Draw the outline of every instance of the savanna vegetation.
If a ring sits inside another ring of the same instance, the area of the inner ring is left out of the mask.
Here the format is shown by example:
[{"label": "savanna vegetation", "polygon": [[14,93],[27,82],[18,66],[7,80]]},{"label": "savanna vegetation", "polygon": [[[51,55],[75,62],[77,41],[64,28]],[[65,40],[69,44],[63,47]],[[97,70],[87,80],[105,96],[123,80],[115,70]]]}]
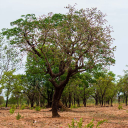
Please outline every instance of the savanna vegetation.
[{"label": "savanna vegetation", "polygon": [[[0,105],[4,107],[9,107],[15,105],[16,108],[20,108],[24,109],[26,107],[33,108],[40,112],[40,107],[47,108],[51,108],[52,113],[52,117],[59,117],[59,111],[71,111],[71,108],[74,108],[82,106],[86,107],[88,103],[92,103],[96,105],[105,106],[113,106],[113,102],[118,101],[119,104],[125,102],[127,107],[128,89],[127,85],[128,79],[128,74],[126,70],[124,76],[119,76],[119,80],[116,80],[116,75],[112,71],[108,70],[110,66],[115,63],[114,55],[115,47],[112,47],[112,43],[114,39],[111,36],[112,29],[107,24],[104,14],[100,11],[95,8],[89,9],[83,10],[85,9],[78,10],[73,6],[69,6],[65,8],[68,9],[68,13],[64,14],[55,14],[51,13],[38,17],[33,14],[22,15],[21,18],[11,23],[11,29],[6,28],[2,29],[0,40],[0,86],[0,92],[4,91],[4,98],[0,95]],[[24,74],[19,74],[15,72],[22,68],[22,61],[25,56],[27,58],[24,66],[25,72]],[[11,112],[13,112],[14,108],[12,108]]]}]

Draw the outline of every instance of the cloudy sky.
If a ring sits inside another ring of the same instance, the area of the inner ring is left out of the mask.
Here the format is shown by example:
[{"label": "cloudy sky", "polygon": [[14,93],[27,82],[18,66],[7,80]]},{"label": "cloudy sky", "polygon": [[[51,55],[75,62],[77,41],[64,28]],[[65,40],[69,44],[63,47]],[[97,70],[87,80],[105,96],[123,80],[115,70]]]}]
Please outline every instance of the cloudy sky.
[{"label": "cloudy sky", "polygon": [[113,43],[113,46],[117,46],[116,52],[115,53],[115,57],[116,61],[115,66],[111,66],[110,69],[112,71],[117,75],[124,75],[123,70],[127,70],[126,64],[127,66],[128,64],[128,31],[128,0],[61,0],[63,1],[59,0],[0,0],[0,30],[3,28],[10,28],[10,22],[15,21],[15,20],[20,18],[21,15],[28,14],[36,14],[36,16],[38,16],[49,13],[49,12],[58,13],[65,13],[68,11],[64,7],[68,5],[68,4],[73,5],[76,3],[77,3],[76,9],[78,9],[85,8],[83,9],[89,8],[96,7],[104,13],[108,14],[107,15],[106,19],[107,19],[109,24],[114,27],[113,28],[114,32],[112,33],[112,37],[116,39],[115,40]]}]

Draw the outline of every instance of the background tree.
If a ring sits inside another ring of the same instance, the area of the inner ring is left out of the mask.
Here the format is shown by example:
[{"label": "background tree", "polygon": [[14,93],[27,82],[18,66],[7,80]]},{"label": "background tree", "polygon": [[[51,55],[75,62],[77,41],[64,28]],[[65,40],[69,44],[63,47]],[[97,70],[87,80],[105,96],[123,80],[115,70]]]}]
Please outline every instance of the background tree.
[{"label": "background tree", "polygon": [[13,74],[15,70],[11,70],[13,71],[4,72],[4,74],[3,74],[1,79],[0,82],[0,84],[3,86],[1,88],[5,90],[6,102],[6,108],[8,105],[8,100],[11,93],[14,88],[14,85],[13,87],[15,80],[14,81],[15,77]]},{"label": "background tree", "polygon": [[4,97],[2,96],[0,96],[0,105],[4,103],[5,103]]},{"label": "background tree", "polygon": [[[12,29],[3,29],[3,35],[7,36],[13,46],[18,46],[22,50],[32,52],[34,56],[37,56],[45,62],[44,68],[50,76],[49,82],[50,81],[54,87],[54,92],[52,106],[52,117],[58,117],[60,116],[57,111],[59,101],[61,97],[63,91],[69,80],[74,74],[92,69],[94,67],[98,64],[103,66],[110,65],[115,62],[113,52],[116,48],[111,48],[111,44],[113,40],[110,35],[111,31],[110,27],[105,27],[106,20],[104,19],[105,15],[100,11],[95,8],[89,9],[83,10],[85,9],[77,10],[71,6],[65,7],[70,11],[66,15],[60,14],[55,14],[49,13],[48,16],[44,16],[37,18],[33,15],[27,14],[29,15],[23,15],[22,18],[15,21],[11,23]],[[63,75],[66,75],[65,79],[62,79]],[[52,69],[57,69],[56,71]]]},{"label": "background tree", "polygon": [[1,79],[4,72],[10,71],[15,69],[19,69],[20,67],[20,63],[19,65],[20,59],[19,50],[12,46],[9,41],[7,41],[2,37],[0,37],[0,79]]}]

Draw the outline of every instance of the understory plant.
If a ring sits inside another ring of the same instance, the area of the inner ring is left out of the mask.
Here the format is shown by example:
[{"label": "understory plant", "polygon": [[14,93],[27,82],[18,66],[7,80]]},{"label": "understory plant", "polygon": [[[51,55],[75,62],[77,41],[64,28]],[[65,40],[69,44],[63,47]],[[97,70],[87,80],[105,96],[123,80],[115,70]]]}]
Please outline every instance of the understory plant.
[{"label": "understory plant", "polygon": [[120,110],[123,109],[121,104],[119,103],[118,109]]},{"label": "understory plant", "polygon": [[19,111],[16,117],[17,121],[18,120],[22,117],[21,116],[19,113]]},{"label": "understory plant", "polygon": [[40,106],[36,106],[35,109],[36,111],[40,111],[41,109],[41,107]]},{"label": "understory plant", "polygon": [[[81,118],[79,122],[75,121],[74,122],[74,118],[72,121],[70,126],[68,123],[69,128],[90,128],[94,128],[94,122],[93,124],[94,119],[92,119],[92,121],[83,127],[82,127],[83,119]],[[102,120],[98,122],[96,126],[96,128],[100,128],[99,125],[100,125],[107,121],[108,120]]]},{"label": "understory plant", "polygon": [[15,109],[12,108],[8,111],[12,114],[13,114],[15,110]]}]

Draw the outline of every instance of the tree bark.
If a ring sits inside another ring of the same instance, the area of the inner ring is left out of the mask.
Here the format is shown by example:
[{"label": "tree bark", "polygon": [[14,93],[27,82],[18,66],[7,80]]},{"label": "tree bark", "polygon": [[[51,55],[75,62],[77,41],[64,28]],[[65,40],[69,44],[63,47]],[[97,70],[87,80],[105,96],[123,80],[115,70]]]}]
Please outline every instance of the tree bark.
[{"label": "tree bark", "polygon": [[62,93],[64,88],[55,88],[55,90],[53,96],[52,109],[52,117],[60,117],[60,115],[58,113],[59,99],[60,101],[61,95]]},{"label": "tree bark", "polygon": [[86,105],[87,99],[85,97],[83,100],[84,107],[86,107]]},{"label": "tree bark", "polygon": [[71,106],[71,92],[69,90],[69,109]]},{"label": "tree bark", "polygon": [[127,105],[127,95],[126,97],[126,107]]},{"label": "tree bark", "polygon": [[111,108],[113,105],[112,106],[113,101],[111,97],[111,99]]},{"label": "tree bark", "polygon": [[8,105],[8,97],[7,95],[6,104],[6,108]]}]

